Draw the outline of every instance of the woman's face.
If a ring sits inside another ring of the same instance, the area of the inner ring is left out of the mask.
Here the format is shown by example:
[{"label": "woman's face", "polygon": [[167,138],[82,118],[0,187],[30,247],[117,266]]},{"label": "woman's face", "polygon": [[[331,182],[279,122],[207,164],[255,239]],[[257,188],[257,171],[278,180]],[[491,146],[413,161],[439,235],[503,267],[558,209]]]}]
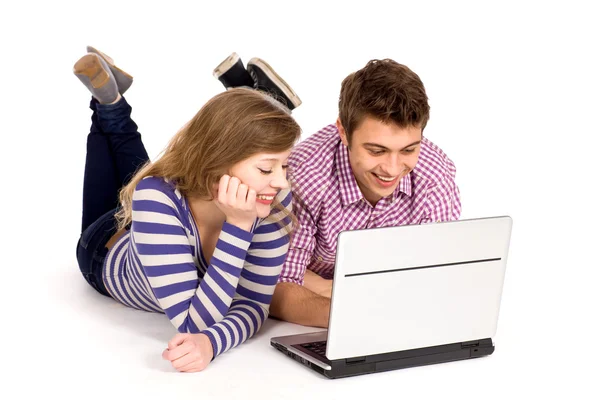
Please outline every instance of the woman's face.
[{"label": "woman's face", "polygon": [[278,192],[289,187],[287,179],[287,160],[292,150],[290,149],[280,153],[258,153],[234,165],[230,171],[230,175],[238,178],[243,183],[247,185],[257,193],[256,204],[257,214],[259,218],[265,218],[270,214],[273,201]]}]

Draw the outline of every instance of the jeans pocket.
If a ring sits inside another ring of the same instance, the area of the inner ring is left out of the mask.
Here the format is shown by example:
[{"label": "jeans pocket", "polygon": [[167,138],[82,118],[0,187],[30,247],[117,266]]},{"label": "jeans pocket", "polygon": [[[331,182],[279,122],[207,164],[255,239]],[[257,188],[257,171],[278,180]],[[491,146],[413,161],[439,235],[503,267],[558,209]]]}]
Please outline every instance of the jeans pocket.
[{"label": "jeans pocket", "polygon": [[98,286],[96,282],[96,279],[93,273],[91,273],[84,276],[85,280],[96,290],[98,291],[99,290]]},{"label": "jeans pocket", "polygon": [[[90,243],[94,243],[100,241],[108,241],[107,235],[112,236],[110,232],[114,231],[113,234],[116,230],[114,215],[114,209],[99,218],[93,223],[84,231],[82,233],[80,239],[80,243],[83,248],[87,249]],[[97,238],[100,234],[103,238]]]},{"label": "jeans pocket", "polygon": [[103,225],[104,225],[102,220],[98,219],[92,224],[83,232],[82,233],[80,239],[80,245],[85,249],[87,249],[89,245],[91,240],[95,237],[99,229],[101,229]]}]

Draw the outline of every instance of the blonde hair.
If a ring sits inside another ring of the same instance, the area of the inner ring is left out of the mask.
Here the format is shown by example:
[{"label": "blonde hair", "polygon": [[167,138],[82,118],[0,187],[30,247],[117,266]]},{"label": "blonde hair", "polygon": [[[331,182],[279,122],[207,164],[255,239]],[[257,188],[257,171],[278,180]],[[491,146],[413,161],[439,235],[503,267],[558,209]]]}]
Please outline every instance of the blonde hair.
[{"label": "blonde hair", "polygon": [[[130,224],[132,216],[132,198],[136,187],[143,178],[150,176],[162,177],[172,181],[180,192],[187,197],[191,196],[205,200],[213,200],[212,188],[233,165],[261,152],[279,153],[291,149],[300,137],[302,131],[296,121],[292,118],[288,109],[276,100],[261,92],[245,88],[233,88],[215,96],[207,102],[189,122],[172,138],[160,157],[156,161],[145,163],[120,192],[120,208],[116,215],[119,229],[125,228]],[[273,206],[296,222],[295,218],[278,202]]]}]

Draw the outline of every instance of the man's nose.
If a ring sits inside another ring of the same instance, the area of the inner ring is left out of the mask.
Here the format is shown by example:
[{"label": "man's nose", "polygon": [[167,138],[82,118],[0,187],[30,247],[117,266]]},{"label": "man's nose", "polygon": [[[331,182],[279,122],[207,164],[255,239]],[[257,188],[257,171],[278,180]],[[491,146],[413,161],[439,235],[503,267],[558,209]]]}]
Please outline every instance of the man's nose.
[{"label": "man's nose", "polygon": [[404,163],[402,159],[399,155],[395,154],[390,154],[387,158],[385,164],[381,167],[385,172],[391,176],[396,176],[400,174],[404,169]]}]

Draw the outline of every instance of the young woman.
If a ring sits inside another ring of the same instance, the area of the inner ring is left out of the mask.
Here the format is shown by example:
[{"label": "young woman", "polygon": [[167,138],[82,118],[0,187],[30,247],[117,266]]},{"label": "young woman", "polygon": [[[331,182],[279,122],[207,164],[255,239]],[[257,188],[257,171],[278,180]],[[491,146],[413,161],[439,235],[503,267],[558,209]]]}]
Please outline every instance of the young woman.
[{"label": "young woman", "polygon": [[245,88],[231,89],[212,98],[171,141],[159,159],[150,163],[135,122],[130,118],[131,108],[122,95],[130,86],[132,78],[114,65],[109,57],[93,49],[75,64],[74,73],[91,91],[92,126],[88,137],[84,180],[82,233],[77,246],[77,259],[85,280],[100,293],[135,309],[164,313],[179,332],[169,343],[162,356],[180,371],[191,372],[203,370],[214,357],[243,342],[256,333],[268,316],[270,301],[287,252],[292,225],[291,198],[286,177],[287,157],[302,132],[287,108],[277,101],[256,90]]}]

